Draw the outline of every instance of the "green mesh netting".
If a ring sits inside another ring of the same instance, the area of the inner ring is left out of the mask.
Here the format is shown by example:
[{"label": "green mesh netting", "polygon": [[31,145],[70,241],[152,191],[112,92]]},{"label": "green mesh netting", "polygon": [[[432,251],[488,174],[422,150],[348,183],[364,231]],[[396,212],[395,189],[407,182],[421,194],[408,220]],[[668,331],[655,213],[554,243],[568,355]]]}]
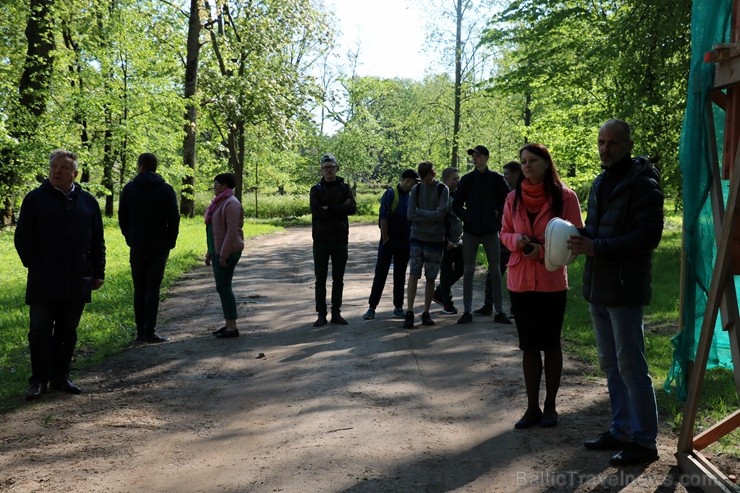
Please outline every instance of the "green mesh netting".
[{"label": "green mesh netting", "polygon": [[[688,365],[695,357],[708,296],[712,272],[717,254],[710,195],[712,175],[711,149],[717,147],[721,162],[725,112],[714,105],[712,118],[716,128],[716,142],[712,141],[708,127],[709,119],[706,108],[710,89],[713,84],[715,65],[702,62],[705,54],[711,50],[713,45],[728,41],[730,34],[732,0],[695,0],[693,4],[691,33],[692,53],[686,110],[683,124],[680,147],[680,165],[683,177],[683,194],[684,214],[683,218],[685,259],[684,300],[682,308],[683,326],[672,342],[674,347],[673,362],[664,386],[665,390],[674,393],[679,400],[685,401],[687,394]],[[707,368],[721,367],[733,368],[727,333],[721,329],[718,316]],[[736,290],[740,293],[740,284],[735,277]],[[724,185],[726,201],[728,184],[725,180]]]}]

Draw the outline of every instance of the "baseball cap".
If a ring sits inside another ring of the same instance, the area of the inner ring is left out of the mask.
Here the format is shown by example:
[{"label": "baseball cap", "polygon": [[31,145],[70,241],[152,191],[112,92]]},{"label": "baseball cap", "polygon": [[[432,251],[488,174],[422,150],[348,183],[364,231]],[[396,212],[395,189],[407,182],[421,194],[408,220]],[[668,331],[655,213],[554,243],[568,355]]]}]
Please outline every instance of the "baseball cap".
[{"label": "baseball cap", "polygon": [[403,180],[404,179],[411,178],[418,182],[420,179],[418,174],[415,170],[411,169],[406,169],[401,175],[401,179]]},{"label": "baseball cap", "polygon": [[489,156],[489,152],[488,150],[485,146],[481,145],[477,145],[476,147],[467,150],[467,155],[471,155],[475,152],[482,155],[487,156]]}]

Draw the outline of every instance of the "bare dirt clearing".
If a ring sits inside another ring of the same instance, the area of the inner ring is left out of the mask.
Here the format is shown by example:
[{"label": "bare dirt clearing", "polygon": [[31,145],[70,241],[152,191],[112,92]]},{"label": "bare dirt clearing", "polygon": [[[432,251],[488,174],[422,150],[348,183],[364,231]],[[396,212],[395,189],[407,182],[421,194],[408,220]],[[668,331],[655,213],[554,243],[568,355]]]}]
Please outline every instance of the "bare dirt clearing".
[{"label": "bare dirt clearing", "polygon": [[[199,267],[175,284],[163,305],[160,332],[171,337],[169,344],[132,347],[95,368],[74,375],[85,392],[79,396],[54,393],[4,416],[1,428],[0,492],[395,492],[686,492],[674,463],[675,436],[663,429],[659,438],[660,462],[621,470],[608,466],[609,452],[588,452],[581,443],[603,431],[610,421],[605,381],[586,377],[580,362],[567,358],[559,400],[560,425],[552,429],[513,430],[526,405],[514,326],[494,324],[491,317],[477,317],[471,325],[456,325],[457,316],[444,316],[436,306],[432,314],[438,325],[412,331],[401,329],[402,321],[391,318],[390,283],[373,321],[362,321],[370,289],[378,236],[377,226],[352,226],[343,311],[350,325],[313,328],[313,270],[310,229],[300,228],[248,241],[234,281],[240,305],[240,338],[220,340],[209,334],[223,322],[210,268]],[[474,304],[480,304],[482,288],[478,282]]]}]

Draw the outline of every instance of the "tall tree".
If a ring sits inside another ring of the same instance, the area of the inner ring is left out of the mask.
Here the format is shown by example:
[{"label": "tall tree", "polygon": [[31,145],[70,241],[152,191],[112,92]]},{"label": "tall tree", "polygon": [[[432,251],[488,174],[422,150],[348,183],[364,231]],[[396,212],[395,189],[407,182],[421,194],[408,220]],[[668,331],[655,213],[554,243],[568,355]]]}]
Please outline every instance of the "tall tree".
[{"label": "tall tree", "polygon": [[180,205],[180,213],[187,217],[194,217],[194,198],[195,190],[194,186],[197,169],[196,156],[197,121],[197,107],[196,98],[198,78],[199,59],[201,46],[200,35],[201,30],[200,5],[200,0],[190,0],[189,18],[187,35],[184,94],[186,111],[185,116],[183,147],[183,163],[190,170],[182,180],[182,185]]},{"label": "tall tree", "polygon": [[[25,31],[27,42],[27,48],[24,66],[18,87],[19,100],[11,104],[11,111],[8,124],[10,137],[22,145],[28,145],[39,120],[46,108],[52,76],[54,59],[53,52],[55,45],[52,12],[54,0],[31,0]],[[19,154],[19,147],[6,146],[2,150],[3,170],[0,174],[0,195],[2,199],[2,209],[0,219],[3,226],[13,223],[14,211],[13,189],[17,181],[22,158]]]}]

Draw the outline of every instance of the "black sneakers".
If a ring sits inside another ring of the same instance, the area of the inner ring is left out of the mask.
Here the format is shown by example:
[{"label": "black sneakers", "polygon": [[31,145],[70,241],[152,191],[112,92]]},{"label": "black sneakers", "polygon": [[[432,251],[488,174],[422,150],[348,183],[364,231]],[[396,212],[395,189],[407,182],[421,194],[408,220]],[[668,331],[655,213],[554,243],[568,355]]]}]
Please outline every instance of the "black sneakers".
[{"label": "black sneakers", "polygon": [[472,313],[477,316],[487,316],[493,314],[493,307],[490,305],[485,304],[480,308],[478,309],[473,311]]},{"label": "black sneakers", "polygon": [[330,321],[332,324],[343,325],[348,325],[348,322],[338,313],[336,313],[331,315],[331,317]]},{"label": "black sneakers", "polygon": [[467,324],[472,322],[473,320],[471,313],[466,311],[463,314],[458,320],[457,323],[460,324]]},{"label": "black sneakers", "polygon": [[631,442],[624,449],[613,456],[609,461],[612,466],[626,466],[638,464],[647,464],[655,461],[659,458],[657,450],[655,449],[642,446],[635,442]]},{"label": "black sneakers", "polygon": [[313,324],[314,327],[320,327],[326,325],[328,322],[325,313],[319,313],[317,319]]},{"label": "black sneakers", "polygon": [[423,312],[421,317],[422,321],[422,325],[426,326],[430,326],[435,325],[435,323],[432,319],[429,313],[430,312]]},{"label": "black sneakers", "polygon": [[498,312],[494,317],[494,321],[498,323],[505,324],[512,324],[512,321],[502,312]]},{"label": "black sneakers", "polygon": [[403,327],[407,329],[413,329],[414,327],[414,313],[411,311],[407,311],[405,315],[405,317]]}]

